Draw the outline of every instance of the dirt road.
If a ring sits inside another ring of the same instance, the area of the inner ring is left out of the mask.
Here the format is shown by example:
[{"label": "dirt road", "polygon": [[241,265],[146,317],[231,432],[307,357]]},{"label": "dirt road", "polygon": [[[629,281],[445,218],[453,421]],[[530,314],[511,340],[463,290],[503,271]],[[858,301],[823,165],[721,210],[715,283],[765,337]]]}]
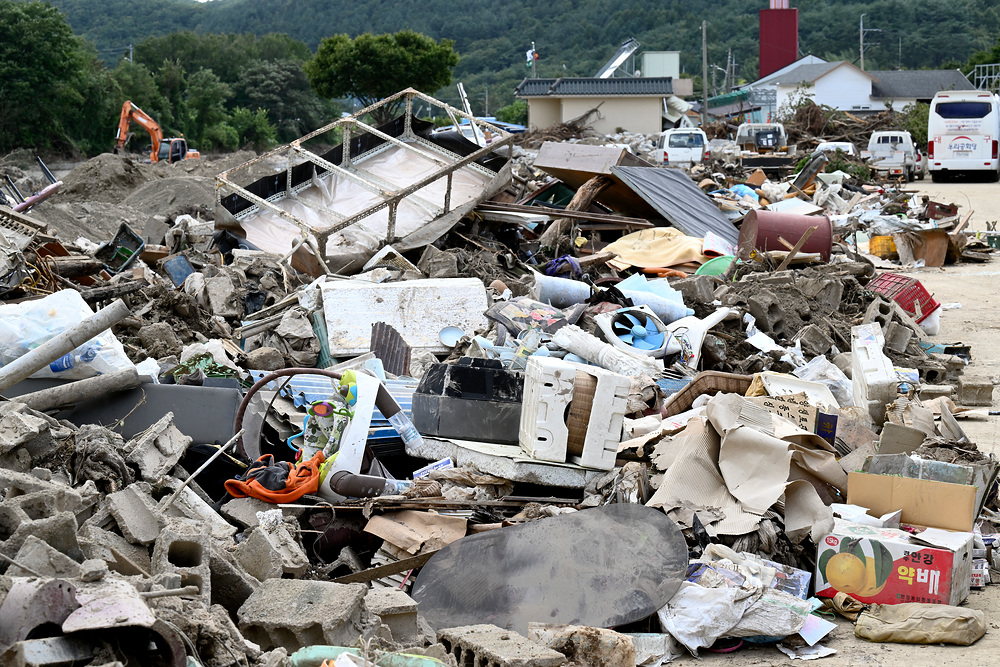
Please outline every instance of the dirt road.
[{"label": "dirt road", "polygon": [[[907,273],[918,278],[940,303],[961,303],[962,308],[943,312],[941,319],[941,331],[933,340],[941,342],[960,342],[971,345],[973,361],[964,374],[968,377],[991,379],[996,385],[1000,371],[1000,256],[992,262],[985,264],[965,264],[938,269],[926,269]],[[852,624],[838,619],[838,629],[822,644],[836,650],[837,654],[813,663],[821,667],[837,667],[849,665],[867,665],[893,667],[897,665],[949,667],[992,662],[1000,651],[1000,583],[972,593],[966,605],[987,615],[987,635],[971,647],[874,644],[854,637]],[[970,222],[970,229],[986,230],[986,221],[1000,220],[1000,183],[933,183],[928,179],[912,184],[913,188],[941,203],[956,203],[963,215],[971,208],[975,212]],[[701,653],[706,663],[731,666],[788,664],[793,662],[772,647],[750,647],[728,654]],[[961,422],[967,434],[982,450],[1000,455],[1000,440],[997,416],[982,420]],[[994,405],[1000,404],[1000,398],[994,390]]]}]

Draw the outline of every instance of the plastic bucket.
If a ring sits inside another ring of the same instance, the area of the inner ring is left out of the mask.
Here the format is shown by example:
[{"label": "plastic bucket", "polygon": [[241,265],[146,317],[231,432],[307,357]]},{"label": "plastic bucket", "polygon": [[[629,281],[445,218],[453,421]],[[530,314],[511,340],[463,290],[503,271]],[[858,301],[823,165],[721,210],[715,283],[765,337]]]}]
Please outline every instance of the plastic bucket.
[{"label": "plastic bucket", "polygon": [[703,264],[695,271],[695,275],[709,275],[711,276],[720,275],[726,272],[732,262],[736,260],[736,257],[731,255],[725,255],[714,258]]},{"label": "plastic bucket", "polygon": [[829,217],[777,212],[762,209],[752,211],[745,216],[740,231],[738,243],[738,256],[743,259],[748,259],[752,250],[766,251],[788,251],[787,247],[779,241],[779,236],[790,244],[795,245],[808,228],[814,226],[818,227],[799,251],[801,253],[818,253],[824,261],[829,261],[832,248],[832,225]]}]

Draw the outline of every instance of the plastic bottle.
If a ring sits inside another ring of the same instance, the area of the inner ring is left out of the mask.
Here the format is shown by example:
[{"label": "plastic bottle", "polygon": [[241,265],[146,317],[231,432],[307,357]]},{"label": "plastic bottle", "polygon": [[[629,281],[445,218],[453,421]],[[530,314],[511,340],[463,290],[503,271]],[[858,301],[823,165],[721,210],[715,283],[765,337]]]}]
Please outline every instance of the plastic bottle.
[{"label": "plastic bottle", "polygon": [[402,410],[387,418],[390,423],[400,435],[405,445],[411,445],[418,446],[423,444],[423,439],[409,418]]},{"label": "plastic bottle", "polygon": [[99,349],[99,345],[89,345],[81,352],[73,351],[50,363],[49,367],[52,372],[56,373],[66,371],[85,363],[89,363],[95,359]]}]

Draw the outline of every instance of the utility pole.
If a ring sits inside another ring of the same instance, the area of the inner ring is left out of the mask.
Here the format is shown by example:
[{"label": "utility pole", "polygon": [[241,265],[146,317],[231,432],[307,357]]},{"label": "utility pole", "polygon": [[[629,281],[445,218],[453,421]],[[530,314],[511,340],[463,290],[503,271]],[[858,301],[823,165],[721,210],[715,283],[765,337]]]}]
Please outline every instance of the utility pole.
[{"label": "utility pole", "polygon": [[129,44],[129,62],[134,64],[133,49],[133,44]]},{"label": "utility pole", "polygon": [[708,123],[708,81],[707,38],[707,21],[703,20],[702,25],[702,72],[703,94],[702,121],[702,126],[705,127]]},{"label": "utility pole", "polygon": [[730,47],[727,52],[727,59],[725,79],[724,89],[724,93],[728,93],[731,91],[732,87],[731,66],[732,62],[732,51]]},{"label": "utility pole", "polygon": [[[881,32],[881,29],[865,29],[863,19],[866,14],[862,13],[860,19],[859,33],[860,47],[860,56],[859,61],[861,70],[865,70],[864,56],[865,42],[865,34],[868,32]],[[871,45],[876,46],[879,44],[877,43]]]},{"label": "utility pole", "polygon": [[531,44],[532,57],[531,64],[532,78],[537,78],[536,68],[535,64],[537,60],[535,50],[535,43],[533,40]]}]

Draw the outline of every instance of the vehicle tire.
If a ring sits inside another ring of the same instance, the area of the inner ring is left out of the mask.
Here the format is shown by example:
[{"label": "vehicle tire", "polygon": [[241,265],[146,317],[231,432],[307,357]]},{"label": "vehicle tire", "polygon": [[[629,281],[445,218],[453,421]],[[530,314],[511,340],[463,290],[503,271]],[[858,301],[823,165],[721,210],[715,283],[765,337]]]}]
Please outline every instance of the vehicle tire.
[{"label": "vehicle tire", "polygon": [[1000,181],[1000,171],[995,171],[990,173],[990,181],[995,183],[999,181]]},{"label": "vehicle tire", "polygon": [[923,181],[925,178],[925,172],[920,170],[917,174],[917,180]]},{"label": "vehicle tire", "polygon": [[938,183],[942,182],[943,178],[940,172],[934,171],[936,172],[931,172],[931,176],[932,182],[937,183]]},{"label": "vehicle tire", "polygon": [[913,171],[909,168],[906,172],[906,182],[909,183],[913,181],[914,179]]}]

